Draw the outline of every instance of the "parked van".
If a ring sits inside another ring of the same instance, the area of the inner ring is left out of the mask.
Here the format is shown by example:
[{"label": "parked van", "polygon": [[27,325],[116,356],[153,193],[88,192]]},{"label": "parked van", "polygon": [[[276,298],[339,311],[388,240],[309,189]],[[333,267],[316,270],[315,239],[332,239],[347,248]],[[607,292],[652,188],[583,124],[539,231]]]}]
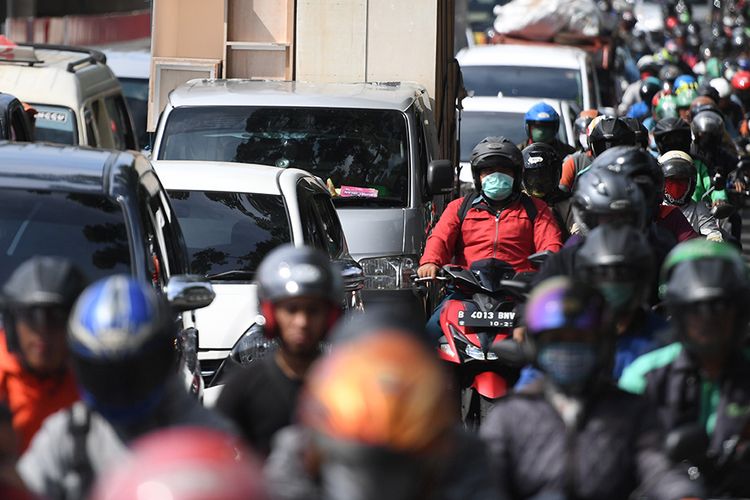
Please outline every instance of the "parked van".
[{"label": "parked van", "polygon": [[99,51],[74,47],[36,44],[26,45],[2,46],[0,52],[0,92],[10,93],[36,109],[35,132],[36,140],[62,144],[81,145],[117,150],[138,149],[138,144],[131,117],[119,83],[106,64],[106,57]]},{"label": "parked van", "polygon": [[382,300],[417,301],[409,278],[415,273],[429,230],[437,221],[445,205],[454,180],[454,169],[450,162],[437,160],[437,136],[435,122],[426,90],[417,84],[397,83],[322,84],[239,80],[192,80],[172,91],[157,128],[153,158],[160,160],[208,160],[262,164],[285,168],[291,166],[309,171],[322,179],[331,193],[345,232],[351,254],[363,268],[365,275],[364,304]]}]

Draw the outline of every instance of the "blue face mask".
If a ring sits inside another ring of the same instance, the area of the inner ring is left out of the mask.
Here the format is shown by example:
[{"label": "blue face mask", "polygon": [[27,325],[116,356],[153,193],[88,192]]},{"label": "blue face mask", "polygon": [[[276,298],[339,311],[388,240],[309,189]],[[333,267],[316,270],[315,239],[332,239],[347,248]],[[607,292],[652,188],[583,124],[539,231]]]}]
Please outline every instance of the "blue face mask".
[{"label": "blue face mask", "polygon": [[514,180],[512,176],[498,172],[495,172],[484,177],[481,182],[482,191],[485,196],[491,200],[496,201],[500,201],[509,197],[512,191]]},{"label": "blue face mask", "polygon": [[556,342],[543,346],[540,350],[537,357],[537,364],[557,386],[565,390],[582,390],[594,373],[597,366],[597,355],[595,347],[591,344],[580,342]]}]

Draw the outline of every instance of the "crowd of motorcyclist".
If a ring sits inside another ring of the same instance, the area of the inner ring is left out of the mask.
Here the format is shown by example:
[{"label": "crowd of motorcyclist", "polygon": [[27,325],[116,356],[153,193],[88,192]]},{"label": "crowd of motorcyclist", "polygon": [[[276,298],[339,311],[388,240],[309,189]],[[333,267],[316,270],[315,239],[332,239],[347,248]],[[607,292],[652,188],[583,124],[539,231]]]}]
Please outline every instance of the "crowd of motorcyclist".
[{"label": "crowd of motorcyclist", "polygon": [[[583,110],[575,122],[577,149],[558,140],[559,115],[543,102],[531,108],[524,119],[528,142],[518,145],[490,130],[471,155],[473,190],[448,205],[430,235],[416,274],[425,280],[438,277],[447,263],[466,267],[488,258],[505,262],[523,277],[530,293],[518,308],[513,336],[526,363],[509,394],[497,400],[476,433],[462,425],[454,381],[436,357],[437,343],[444,334],[441,313],[449,300],[470,298],[458,288],[448,289],[425,326],[416,313],[395,307],[343,315],[341,278],[324,254],[309,248],[279,247],[268,254],[257,271],[264,335],[277,346],[267,355],[232,374],[212,410],[187,392],[177,370],[175,315],[157,291],[127,276],[114,276],[90,283],[68,260],[37,256],[20,266],[2,287],[2,334],[0,355],[0,498],[101,499],[500,499],[689,498],[750,496],[750,347],[750,275],[741,254],[741,217],[750,184],[750,50],[743,20],[750,6],[737,0],[731,20],[702,35],[682,2],[671,2],[663,40],[623,32],[639,74],[624,91],[616,110]],[[540,252],[549,254],[538,270],[527,257]]]}]

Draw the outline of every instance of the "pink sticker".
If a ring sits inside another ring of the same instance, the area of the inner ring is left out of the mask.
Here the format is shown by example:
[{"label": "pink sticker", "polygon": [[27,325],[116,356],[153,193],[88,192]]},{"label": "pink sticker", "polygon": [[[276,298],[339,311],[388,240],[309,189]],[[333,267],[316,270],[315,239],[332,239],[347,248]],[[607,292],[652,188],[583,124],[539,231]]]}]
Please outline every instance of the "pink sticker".
[{"label": "pink sticker", "polygon": [[340,189],[339,196],[344,197],[355,197],[376,198],[378,197],[378,193],[377,189],[348,186],[342,185]]}]

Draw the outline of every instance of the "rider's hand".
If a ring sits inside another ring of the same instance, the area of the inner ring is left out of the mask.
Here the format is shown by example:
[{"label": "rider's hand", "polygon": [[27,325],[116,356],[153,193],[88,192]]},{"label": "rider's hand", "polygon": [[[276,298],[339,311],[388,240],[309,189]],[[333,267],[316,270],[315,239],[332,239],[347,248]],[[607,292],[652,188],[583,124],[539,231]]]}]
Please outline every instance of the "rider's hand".
[{"label": "rider's hand", "polygon": [[431,263],[426,263],[419,267],[417,271],[417,275],[421,278],[428,278],[435,279],[440,269],[440,267],[435,264]]}]

